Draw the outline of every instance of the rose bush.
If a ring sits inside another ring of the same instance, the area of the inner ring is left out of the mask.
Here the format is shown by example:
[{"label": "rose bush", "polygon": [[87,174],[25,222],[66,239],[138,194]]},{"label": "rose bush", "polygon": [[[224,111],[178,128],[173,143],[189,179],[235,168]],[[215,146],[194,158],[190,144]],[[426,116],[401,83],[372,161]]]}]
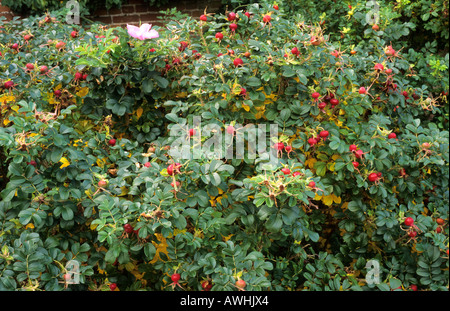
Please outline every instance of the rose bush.
[{"label": "rose bush", "polygon": [[[160,37],[141,41],[122,28],[110,28],[96,24],[88,28],[64,24],[62,12],[53,12],[54,21],[38,17],[1,23],[0,34],[0,160],[0,246],[0,289],[59,290],[180,290],[266,290],[412,290],[448,290],[448,148],[448,75],[438,71],[443,83],[431,83],[426,74],[412,74],[410,60],[399,47],[386,40],[385,34],[365,24],[366,34],[359,39],[357,54],[330,37],[319,23],[308,23],[300,16],[287,16],[288,11],[265,4],[253,4],[244,9],[192,19],[174,11],[164,28],[154,26]],[[246,124],[278,125],[279,138],[268,142],[281,157],[278,167],[264,166],[265,158],[209,159],[204,152],[199,157],[181,160],[170,156],[175,140],[174,132],[189,128],[182,137],[199,136],[203,144],[217,131],[232,135]],[[364,278],[372,272],[367,264],[374,259],[380,263],[381,282],[372,285]],[[70,284],[64,275],[73,273],[73,262],[79,262],[79,284]],[[194,118],[201,117],[201,127],[195,127]]]}]

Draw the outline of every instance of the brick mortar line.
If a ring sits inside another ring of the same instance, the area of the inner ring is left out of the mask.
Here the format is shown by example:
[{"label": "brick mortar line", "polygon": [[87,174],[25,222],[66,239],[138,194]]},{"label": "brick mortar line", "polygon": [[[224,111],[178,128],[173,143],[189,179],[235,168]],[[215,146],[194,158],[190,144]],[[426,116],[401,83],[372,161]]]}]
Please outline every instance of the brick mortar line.
[{"label": "brick mortar line", "polygon": [[[130,13],[116,14],[102,15],[94,16],[97,17],[116,17],[127,16],[125,17],[134,16],[138,16],[142,15],[147,14],[164,15],[156,11],[146,11],[148,12]],[[184,13],[203,13],[203,11],[194,9],[192,10],[186,10],[182,12]]]}]

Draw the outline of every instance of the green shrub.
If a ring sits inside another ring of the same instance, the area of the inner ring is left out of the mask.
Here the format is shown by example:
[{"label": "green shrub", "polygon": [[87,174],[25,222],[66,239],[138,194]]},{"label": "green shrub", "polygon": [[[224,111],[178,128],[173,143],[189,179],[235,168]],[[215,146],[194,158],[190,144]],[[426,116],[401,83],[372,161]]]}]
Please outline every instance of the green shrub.
[{"label": "green shrub", "polygon": [[[88,29],[62,23],[45,23],[42,16],[2,24],[0,36],[0,86],[12,79],[14,87],[0,90],[1,115],[0,140],[0,196],[0,289],[109,290],[108,284],[116,283],[120,290],[176,290],[170,275],[180,273],[179,285],[188,290],[201,290],[206,281],[213,285],[211,290],[236,290],[236,280],[244,279],[247,290],[410,290],[413,284],[424,290],[448,290],[448,114],[447,105],[448,75],[436,65],[434,78],[426,71],[413,74],[405,51],[395,45],[396,55],[386,55],[386,49],[391,46],[389,25],[380,33],[367,24],[354,54],[316,24],[310,25],[300,16],[288,16],[287,9],[274,10],[270,4],[253,4],[237,12],[236,31],[231,31],[226,15],[217,14],[202,22],[173,11],[165,28],[155,27],[161,37],[143,42],[129,36],[126,29],[94,25]],[[186,125],[191,128],[195,117],[201,118],[203,144],[211,137],[206,125],[224,133],[228,126],[240,124],[277,125],[280,133],[277,141],[292,147],[290,152],[283,148],[278,167],[261,166],[265,159],[210,159],[204,154],[198,158],[177,160],[169,153],[176,140],[172,133]],[[63,284],[71,259],[80,263],[80,285]],[[367,284],[372,259],[380,262],[380,284]],[[312,146],[308,140],[326,129],[329,135]],[[179,174],[170,174],[169,164],[180,163]],[[353,144],[365,153],[359,158],[348,148]],[[340,102],[333,107],[328,101],[330,93]],[[40,74],[40,65],[46,65],[51,73]],[[403,222],[408,216],[415,221],[410,227]],[[35,70],[26,70],[27,62],[35,65]],[[320,94],[319,101],[312,100],[314,91]],[[222,40],[215,39],[218,31],[224,35]],[[30,40],[23,39],[26,34],[34,35]],[[270,13],[270,23],[262,20]],[[234,65],[238,57],[244,65]],[[364,86],[369,94],[358,92]],[[17,41],[19,49],[10,49]],[[322,100],[328,104],[320,110]],[[300,55],[292,54],[295,46]],[[65,47],[55,45],[62,40]]]}]

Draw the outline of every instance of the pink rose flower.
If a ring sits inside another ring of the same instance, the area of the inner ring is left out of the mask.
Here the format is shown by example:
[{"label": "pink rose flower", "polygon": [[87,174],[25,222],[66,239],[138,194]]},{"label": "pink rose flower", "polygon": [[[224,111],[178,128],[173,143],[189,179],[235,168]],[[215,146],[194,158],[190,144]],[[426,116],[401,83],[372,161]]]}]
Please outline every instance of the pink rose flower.
[{"label": "pink rose flower", "polygon": [[159,36],[158,32],[155,30],[151,30],[152,25],[150,24],[143,24],[139,27],[127,24],[127,26],[128,34],[133,37],[140,40],[151,39],[158,38]]}]

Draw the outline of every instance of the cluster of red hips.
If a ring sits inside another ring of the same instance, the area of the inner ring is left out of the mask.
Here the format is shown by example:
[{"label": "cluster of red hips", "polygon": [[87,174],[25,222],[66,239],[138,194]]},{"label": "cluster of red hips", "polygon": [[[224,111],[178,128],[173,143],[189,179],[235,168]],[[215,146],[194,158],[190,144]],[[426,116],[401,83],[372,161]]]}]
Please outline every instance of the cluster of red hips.
[{"label": "cluster of red hips", "polygon": [[87,79],[88,75],[89,74],[84,73],[84,74],[81,72],[76,72],[74,75],[74,80],[77,81],[82,81]]},{"label": "cluster of red hips", "polygon": [[[351,161],[353,166],[357,171],[360,164],[357,160],[358,159],[362,159],[365,153],[354,144],[353,144],[349,146],[349,151],[352,152],[353,156],[355,157],[355,161]],[[368,175],[368,180],[371,182],[378,183],[381,177],[382,177],[382,173],[380,172],[373,172]]]},{"label": "cluster of red hips", "polygon": [[312,137],[308,139],[308,144],[312,147],[314,146],[322,140],[326,140],[329,135],[329,131],[325,130],[321,131],[320,131],[318,136],[316,137]]},{"label": "cluster of red hips", "polygon": [[418,230],[418,228],[415,224],[414,226],[414,219],[410,217],[406,217],[404,221],[404,225],[410,228],[406,229],[407,233],[410,238],[414,238],[417,236],[419,228]]},{"label": "cluster of red hips", "polygon": [[[229,12],[227,15],[227,21],[229,21],[230,22],[228,26],[231,32],[235,33],[238,28],[238,26],[236,22],[238,18],[237,14],[234,12]],[[235,67],[239,67],[243,66],[244,62],[241,58],[235,58],[233,62],[233,63]],[[262,20],[264,24],[269,24],[272,18],[270,14],[267,14],[263,16]],[[219,41],[223,40],[224,36],[222,32],[218,32],[215,34],[215,38]],[[199,18],[201,22],[207,22],[208,20],[208,15],[206,14],[202,14]],[[248,12],[243,13],[249,18],[251,18],[251,14],[252,13]],[[277,10],[279,9],[278,5],[274,5],[273,7],[276,11]],[[248,51],[245,56],[248,58],[251,55]],[[228,51],[228,54],[232,55],[235,52],[231,51]],[[224,54],[222,54],[217,55],[220,56]]]},{"label": "cluster of red hips", "polygon": [[[321,98],[321,94],[317,92],[313,92],[311,95],[311,98],[312,96],[314,102],[318,102],[318,108],[323,112],[329,103],[330,104],[332,109],[339,105],[339,101],[332,92],[322,97]],[[319,99],[320,97],[320,101]]]},{"label": "cluster of red hips", "polygon": [[173,163],[175,164],[171,164],[167,167],[167,171],[168,175],[172,176],[176,175],[180,173],[180,169],[181,165],[180,163]]},{"label": "cluster of red hips", "polygon": [[123,226],[125,233],[130,234],[135,233],[137,236],[139,233],[139,228],[138,230],[134,230],[134,228],[130,223],[129,225],[128,223]]}]

